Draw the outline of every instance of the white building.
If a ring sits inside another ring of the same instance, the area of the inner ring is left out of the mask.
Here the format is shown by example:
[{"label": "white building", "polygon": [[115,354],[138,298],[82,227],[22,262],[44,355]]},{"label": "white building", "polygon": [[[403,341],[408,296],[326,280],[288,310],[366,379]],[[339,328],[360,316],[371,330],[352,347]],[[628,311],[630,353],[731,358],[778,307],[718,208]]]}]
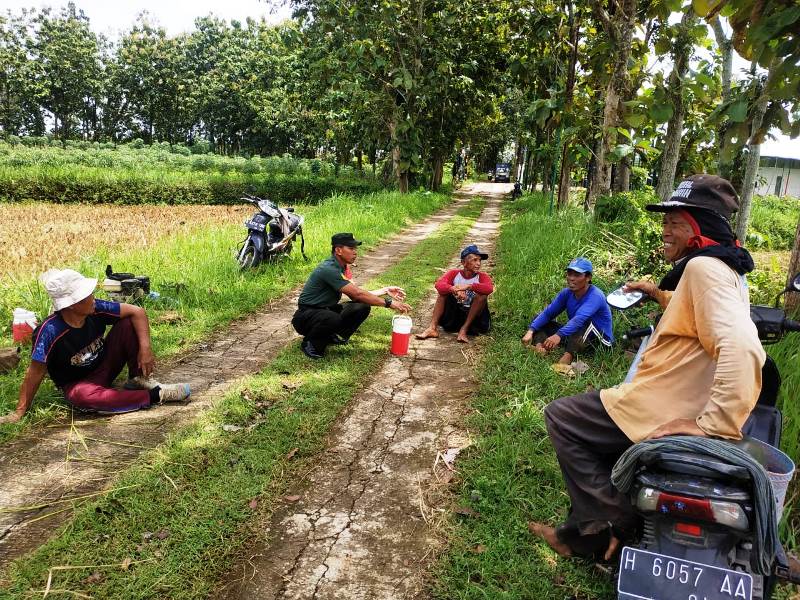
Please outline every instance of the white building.
[{"label": "white building", "polygon": [[761,156],[759,169],[756,181],[755,195],[775,195],[780,197],[787,196],[800,198],[800,158],[796,158],[776,156]]}]

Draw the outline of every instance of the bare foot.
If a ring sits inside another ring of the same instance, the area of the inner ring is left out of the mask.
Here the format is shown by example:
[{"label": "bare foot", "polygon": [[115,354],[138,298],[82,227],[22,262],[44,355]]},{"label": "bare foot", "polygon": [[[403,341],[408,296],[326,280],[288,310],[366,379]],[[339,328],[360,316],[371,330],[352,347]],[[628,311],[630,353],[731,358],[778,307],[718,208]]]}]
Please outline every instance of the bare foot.
[{"label": "bare foot", "polygon": [[612,534],[610,538],[609,545],[604,555],[604,561],[610,561],[612,557],[616,554],[620,544],[620,540]]},{"label": "bare foot", "polygon": [[430,338],[438,338],[439,336],[438,330],[434,328],[429,328],[416,335],[416,339],[422,340]]},{"label": "bare foot", "polygon": [[456,338],[458,342],[465,343],[469,343],[469,340],[466,332],[462,330],[460,330]]},{"label": "bare foot", "polygon": [[572,555],[571,549],[557,538],[554,528],[541,523],[533,522],[528,522],[528,530],[534,535],[542,539],[558,554],[563,557],[571,557]]},{"label": "bare foot", "polygon": [[571,354],[567,352],[562,355],[558,362],[561,364],[570,365],[572,362],[572,356]]}]

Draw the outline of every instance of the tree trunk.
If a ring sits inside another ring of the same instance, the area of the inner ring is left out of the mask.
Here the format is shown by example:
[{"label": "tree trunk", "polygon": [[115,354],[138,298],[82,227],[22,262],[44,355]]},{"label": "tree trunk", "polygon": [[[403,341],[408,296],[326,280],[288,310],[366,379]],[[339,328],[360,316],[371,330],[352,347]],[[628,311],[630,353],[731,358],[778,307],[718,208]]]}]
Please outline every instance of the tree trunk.
[{"label": "tree trunk", "polygon": [[596,161],[597,149],[602,142],[598,139],[595,143],[595,147],[587,166],[587,178],[586,193],[584,199],[584,210],[588,212],[592,209],[591,191],[596,173]]},{"label": "tree trunk", "polygon": [[[799,219],[796,231],[788,272],[787,283],[787,288],[791,283],[794,275],[800,272],[800,221]],[[785,301],[785,307],[788,315],[796,317],[800,306],[800,293],[796,292],[791,292],[786,294]]]},{"label": "tree trunk", "polygon": [[402,194],[408,193],[409,189],[409,175],[407,171],[404,171],[398,174],[398,189]]},{"label": "tree trunk", "polygon": [[[722,61],[721,86],[722,102],[724,104],[730,99],[731,89],[732,66],[733,54],[733,40],[727,37],[721,24],[719,16],[715,16],[711,23],[719,50]],[[724,141],[726,127],[721,123],[717,128],[716,135],[717,139],[718,167],[718,173],[726,179],[730,179],[730,172],[731,164],[724,160],[725,146]]]},{"label": "tree trunk", "polygon": [[564,144],[561,153],[561,168],[559,181],[557,205],[559,209],[566,207],[569,202],[569,193],[571,185],[571,170],[572,162],[566,144]]},{"label": "tree trunk", "polygon": [[617,4],[615,14],[609,15],[606,11],[601,0],[591,0],[592,9],[601,22],[610,41],[614,58],[610,77],[606,90],[601,143],[597,153],[595,174],[586,200],[591,207],[597,197],[610,194],[611,188],[611,163],[608,157],[616,143],[617,133],[616,129],[621,121],[622,109],[622,100],[625,96],[628,85],[628,64],[631,48],[637,8],[637,0],[623,0]]},{"label": "tree trunk", "polygon": [[443,174],[444,159],[440,152],[435,152],[432,161],[432,170],[430,184],[429,188],[433,191],[438,191],[441,186]]},{"label": "tree trunk", "polygon": [[[574,8],[571,1],[566,4],[569,17],[569,33],[570,53],[567,78],[565,89],[565,101],[562,113],[562,120],[571,116],[575,84],[578,53],[578,44],[580,32],[580,24],[574,19]],[[566,140],[565,139],[561,151],[560,169],[557,205],[559,209],[568,205],[571,180],[571,159],[568,152]]]},{"label": "tree trunk", "polygon": [[630,190],[630,180],[631,170],[630,157],[625,155],[615,166],[615,171],[613,179],[613,189],[615,193],[626,192]]},{"label": "tree trunk", "polygon": [[760,146],[763,140],[762,125],[770,99],[768,93],[769,85],[776,71],[774,61],[770,67],[767,79],[761,92],[755,103],[750,130],[750,137],[748,145],[750,151],[747,157],[744,177],[740,197],[740,204],[736,224],[736,236],[740,243],[744,244],[748,228],[752,201],[760,159]]},{"label": "tree trunk", "polygon": [[553,159],[549,159],[544,162],[542,170],[543,177],[542,190],[543,194],[548,195],[551,189],[551,172],[553,168]]},{"label": "tree trunk", "polygon": [[680,147],[685,115],[685,103],[683,97],[685,75],[688,71],[690,54],[694,48],[688,38],[688,29],[695,23],[695,17],[693,11],[689,10],[684,15],[681,21],[677,37],[672,48],[673,68],[668,81],[667,90],[668,98],[673,106],[673,113],[669,121],[661,161],[661,165],[656,193],[662,201],[667,200],[673,191],[677,167],[680,155]]},{"label": "tree trunk", "polygon": [[398,183],[398,188],[401,193],[407,193],[409,188],[408,171],[401,171],[401,150],[396,138],[396,123],[394,119],[389,122],[389,126],[388,124],[391,139],[393,143],[392,152],[392,172]]}]

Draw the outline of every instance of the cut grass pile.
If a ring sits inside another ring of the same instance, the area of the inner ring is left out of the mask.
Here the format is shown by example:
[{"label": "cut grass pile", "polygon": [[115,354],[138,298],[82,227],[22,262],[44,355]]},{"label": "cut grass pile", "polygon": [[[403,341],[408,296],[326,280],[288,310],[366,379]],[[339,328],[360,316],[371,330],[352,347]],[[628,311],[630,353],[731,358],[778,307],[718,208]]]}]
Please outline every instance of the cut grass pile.
[{"label": "cut grass pile", "polygon": [[0,201],[46,200],[53,202],[78,202],[134,204],[161,202],[173,204],[203,204],[236,203],[244,193],[268,196],[279,202],[318,201],[334,193],[367,193],[381,188],[380,182],[373,177],[346,167],[336,170],[333,165],[317,160],[294,159],[290,157],[227,157],[210,154],[191,155],[188,148],[163,144],[140,148],[133,145],[105,148],[88,144],[84,147],[30,147],[0,143]]},{"label": "cut grass pile", "polygon": [[[569,501],[543,419],[543,408],[553,399],[613,385],[622,380],[629,364],[620,348],[600,352],[588,360],[590,371],[571,379],[555,373],[550,367],[556,356],[542,358],[519,344],[532,315],[541,310],[564,285],[563,269],[570,258],[579,254],[602,257],[608,237],[579,210],[548,216],[546,201],[536,194],[506,207],[497,253],[494,331],[480,367],[481,381],[470,422],[477,442],[459,457],[458,469],[461,477],[460,505],[474,509],[478,517],[459,517],[452,525],[449,550],[437,567],[434,597],[444,600],[467,599],[594,599],[615,597],[611,579],[582,561],[561,559],[526,530],[529,519],[556,524],[565,518]],[[606,291],[618,284],[634,265],[597,260],[594,283]],[[613,314],[617,334],[647,322],[646,312],[653,307]],[[795,382],[784,390],[784,398],[795,397],[800,390]],[[784,530],[782,539],[792,542],[792,537]]]},{"label": "cut grass pile", "polygon": [[[303,260],[297,247],[290,257],[248,272],[240,272],[234,258],[235,245],[244,238],[246,232],[240,221],[195,231],[160,240],[151,246],[134,251],[97,249],[77,263],[51,265],[58,268],[73,267],[87,276],[102,278],[106,264],[112,264],[116,270],[150,275],[152,289],[162,293],[162,301],[147,304],[156,356],[162,358],[194,344],[231,320],[255,310],[300,284],[317,263],[330,253],[330,236],[339,231],[354,231],[365,243],[362,249],[367,250],[411,222],[425,217],[448,202],[449,196],[427,193],[400,194],[386,192],[364,196],[336,196],[314,207],[299,207],[298,212],[305,215],[306,252],[310,260]],[[7,281],[5,277],[0,287],[0,315],[3,321],[0,331],[3,340],[10,344],[11,311],[18,305],[33,310],[42,318],[49,314],[50,300],[35,278]],[[41,389],[29,415],[21,424],[0,426],[0,441],[14,435],[29,422],[51,418],[63,405],[60,397],[48,379]],[[14,372],[0,376],[0,414],[10,411],[16,404],[19,386],[28,363],[26,348],[25,358]],[[167,311],[177,313],[178,318],[168,323],[159,323],[159,316]],[[42,241],[53,245],[57,240]]]},{"label": "cut grass pile", "polygon": [[[266,518],[288,488],[314,465],[314,454],[320,451],[325,434],[343,407],[355,396],[388,353],[391,311],[376,308],[349,346],[333,347],[324,360],[311,362],[301,354],[296,344],[284,350],[261,374],[249,378],[196,423],[172,435],[166,444],[143,456],[138,463],[122,473],[112,488],[130,487],[87,502],[59,535],[29,556],[14,563],[0,584],[0,597],[15,597],[45,587],[49,568],[61,565],[124,565],[128,567],[87,568],[54,572],[53,588],[100,598],[205,598],[237,557],[257,528],[252,521]],[[478,198],[459,211],[459,215],[413,249],[410,255],[366,287],[402,283],[414,305],[432,290],[432,283],[457,250],[485,202]],[[222,424],[241,426],[239,431],[224,431]]]}]

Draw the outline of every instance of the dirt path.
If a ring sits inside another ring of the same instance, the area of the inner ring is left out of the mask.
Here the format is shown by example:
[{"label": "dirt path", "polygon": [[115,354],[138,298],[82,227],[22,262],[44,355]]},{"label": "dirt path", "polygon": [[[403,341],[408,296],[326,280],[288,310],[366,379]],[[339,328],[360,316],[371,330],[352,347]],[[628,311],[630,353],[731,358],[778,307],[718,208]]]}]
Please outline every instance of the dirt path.
[{"label": "dirt path", "polygon": [[[238,599],[391,599],[424,597],[427,567],[441,543],[437,536],[436,521],[442,518],[452,472],[442,459],[445,455],[451,465],[453,451],[470,443],[463,425],[469,395],[475,387],[474,365],[479,353],[479,344],[457,344],[454,334],[442,334],[438,340],[412,341],[409,357],[390,357],[365,390],[360,393],[330,432],[327,447],[314,472],[289,493],[302,498],[273,513],[260,544],[250,549],[225,580],[215,598]],[[490,253],[489,268],[499,222],[500,196],[490,196],[490,201],[467,239]],[[436,295],[432,293],[424,309],[415,315],[415,332],[426,327]],[[501,186],[477,185],[474,191],[485,195]]]},{"label": "dirt path", "polygon": [[[258,371],[274,358],[282,347],[297,337],[290,324],[299,290],[295,290],[269,304],[261,311],[232,324],[223,332],[159,371],[156,376],[165,381],[189,381],[193,391],[193,402],[183,406],[170,405],[114,417],[94,417],[76,414],[74,423],[56,424],[28,433],[0,448],[0,508],[47,505],[41,509],[25,512],[0,512],[0,569],[15,558],[43,543],[71,514],[70,503],[52,503],[65,498],[72,498],[104,489],[120,470],[135,460],[143,450],[158,445],[171,430],[190,421],[207,408],[240,378]],[[429,236],[472,197],[468,194],[460,194],[455,202],[427,219],[405,230],[359,260],[356,272],[359,281],[365,282],[383,272],[410,252],[414,245]]]}]

